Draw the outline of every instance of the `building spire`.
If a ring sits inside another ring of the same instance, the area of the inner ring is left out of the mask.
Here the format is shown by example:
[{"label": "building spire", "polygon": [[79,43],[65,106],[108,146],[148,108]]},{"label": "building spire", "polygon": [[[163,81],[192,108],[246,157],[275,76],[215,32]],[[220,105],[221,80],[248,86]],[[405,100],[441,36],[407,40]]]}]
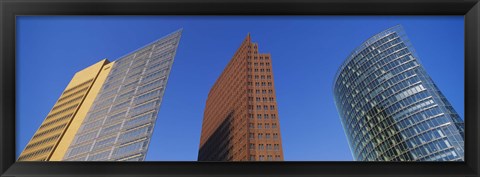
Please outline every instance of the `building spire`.
[{"label": "building spire", "polygon": [[251,37],[250,32],[248,32],[246,37],[244,41],[249,42],[251,41]]}]

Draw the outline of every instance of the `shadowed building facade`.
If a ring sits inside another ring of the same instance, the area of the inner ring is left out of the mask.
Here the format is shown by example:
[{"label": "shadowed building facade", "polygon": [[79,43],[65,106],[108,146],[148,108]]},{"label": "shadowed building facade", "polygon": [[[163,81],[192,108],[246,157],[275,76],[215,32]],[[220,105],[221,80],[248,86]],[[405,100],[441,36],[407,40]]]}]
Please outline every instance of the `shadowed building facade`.
[{"label": "shadowed building facade", "polygon": [[204,113],[198,159],[200,161],[279,161],[283,160],[283,153],[274,85],[273,73],[270,54],[262,54],[258,53],[258,45],[252,42],[249,34],[234,55],[226,67],[209,92]]},{"label": "shadowed building facade", "polygon": [[105,60],[77,73],[72,80],[24,151],[20,156],[18,160],[71,161],[144,161],[162,99],[181,35],[181,30],[170,34],[124,56],[111,63]]},{"label": "shadowed building facade", "polygon": [[342,65],[335,76],[333,89],[335,101],[354,159],[360,161],[464,161],[464,123],[448,101],[431,79],[422,66],[402,27],[398,25],[373,36],[356,49],[352,53]]}]

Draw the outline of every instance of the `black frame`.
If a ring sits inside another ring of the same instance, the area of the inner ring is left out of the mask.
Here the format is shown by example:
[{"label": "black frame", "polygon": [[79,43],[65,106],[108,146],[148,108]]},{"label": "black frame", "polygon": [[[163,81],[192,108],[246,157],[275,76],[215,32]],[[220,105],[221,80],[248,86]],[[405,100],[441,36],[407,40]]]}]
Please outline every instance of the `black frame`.
[{"label": "black frame", "polygon": [[[387,177],[398,176],[420,176],[477,177],[480,173],[479,120],[479,107],[480,51],[480,5],[479,0],[299,0],[279,0],[275,1],[265,0],[206,0],[201,1],[189,0],[108,0],[104,1],[86,0],[0,0],[0,10],[1,14],[0,27],[0,72],[0,175],[5,176],[164,176],[172,177],[211,176],[260,176],[264,177],[283,176],[335,176],[350,177],[383,176]],[[465,123],[466,129],[465,162],[300,162],[141,162],[51,162],[47,163],[35,162],[15,162],[15,40],[15,19],[16,15],[464,15],[465,19]]]}]

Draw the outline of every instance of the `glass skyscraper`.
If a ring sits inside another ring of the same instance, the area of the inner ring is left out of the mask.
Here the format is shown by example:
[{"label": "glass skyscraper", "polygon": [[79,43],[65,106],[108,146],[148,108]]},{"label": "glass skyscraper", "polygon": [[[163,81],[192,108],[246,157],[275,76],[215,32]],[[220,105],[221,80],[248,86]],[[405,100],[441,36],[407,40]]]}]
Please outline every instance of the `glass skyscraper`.
[{"label": "glass skyscraper", "polygon": [[141,48],[114,61],[111,70],[95,100],[64,156],[63,160],[70,161],[144,161],[149,143],[170,72],[181,35],[181,29],[171,34]]},{"label": "glass skyscraper", "polygon": [[464,161],[464,124],[462,120],[425,71],[420,62],[402,27],[397,25],[373,36],[353,51],[337,72],[334,82],[333,89],[335,102],[354,158],[359,161]]}]

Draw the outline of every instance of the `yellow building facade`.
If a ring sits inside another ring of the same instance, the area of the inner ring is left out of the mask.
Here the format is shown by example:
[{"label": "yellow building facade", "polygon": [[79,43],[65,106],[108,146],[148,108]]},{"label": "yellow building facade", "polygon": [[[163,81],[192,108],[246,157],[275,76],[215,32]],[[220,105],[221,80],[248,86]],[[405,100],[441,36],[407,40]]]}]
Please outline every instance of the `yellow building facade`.
[{"label": "yellow building facade", "polygon": [[92,105],[108,75],[114,63],[104,59],[95,64],[88,67],[76,73],[59,98],[43,122],[19,157],[18,161],[61,161],[75,136]]}]

